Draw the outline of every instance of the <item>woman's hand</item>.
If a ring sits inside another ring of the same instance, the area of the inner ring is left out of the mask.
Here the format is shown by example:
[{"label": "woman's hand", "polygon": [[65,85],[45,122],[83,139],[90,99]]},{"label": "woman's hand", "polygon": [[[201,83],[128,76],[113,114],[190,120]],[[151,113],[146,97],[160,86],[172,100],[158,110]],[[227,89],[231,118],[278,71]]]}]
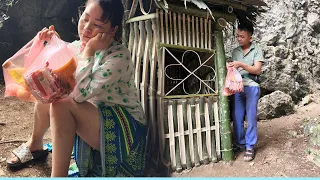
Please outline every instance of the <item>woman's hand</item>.
[{"label": "woman's hand", "polygon": [[40,40],[42,40],[49,41],[55,33],[57,36],[57,37],[61,38],[60,37],[56,31],[55,30],[53,25],[52,24],[49,28],[49,29],[45,27],[46,28],[44,28],[38,33],[39,35]]},{"label": "woman's hand", "polygon": [[84,55],[88,57],[91,56],[93,56],[96,51],[105,49],[109,48],[111,44],[114,40],[113,34],[112,36],[111,33],[98,33],[95,37],[91,38],[86,45],[84,51]]}]

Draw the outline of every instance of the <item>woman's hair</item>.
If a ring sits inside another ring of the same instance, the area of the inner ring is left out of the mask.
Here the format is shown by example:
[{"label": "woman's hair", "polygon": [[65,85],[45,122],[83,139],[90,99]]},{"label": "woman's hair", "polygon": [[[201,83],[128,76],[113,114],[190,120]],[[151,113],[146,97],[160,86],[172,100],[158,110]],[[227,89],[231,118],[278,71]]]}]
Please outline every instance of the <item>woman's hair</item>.
[{"label": "woman's hair", "polygon": [[90,3],[97,2],[100,6],[103,11],[103,15],[102,15],[101,19],[106,22],[108,21],[111,23],[112,27],[118,26],[118,29],[115,35],[115,39],[116,41],[120,41],[121,40],[122,32],[122,22],[124,14],[124,8],[121,0],[89,0],[85,3],[87,7]]}]

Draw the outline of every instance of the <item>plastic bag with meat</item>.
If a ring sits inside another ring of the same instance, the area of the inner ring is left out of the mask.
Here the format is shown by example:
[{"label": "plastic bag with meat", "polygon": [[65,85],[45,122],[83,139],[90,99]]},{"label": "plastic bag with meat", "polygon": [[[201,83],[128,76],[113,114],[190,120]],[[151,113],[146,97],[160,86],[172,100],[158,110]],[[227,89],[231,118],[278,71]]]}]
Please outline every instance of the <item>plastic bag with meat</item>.
[{"label": "plastic bag with meat", "polygon": [[39,101],[43,103],[51,103],[55,101],[66,97],[72,92],[75,85],[75,79],[74,75],[77,65],[76,61],[72,52],[69,48],[67,43],[63,41],[54,35],[51,40],[47,43],[45,47],[41,52],[36,59],[30,66],[24,74],[24,78],[27,86],[34,97]]},{"label": "plastic bag with meat", "polygon": [[226,76],[224,88],[223,93],[224,96],[229,96],[239,92],[243,92],[243,88],[244,88],[243,84],[243,80],[241,75],[237,70],[237,69],[233,67],[227,66],[227,76]]}]

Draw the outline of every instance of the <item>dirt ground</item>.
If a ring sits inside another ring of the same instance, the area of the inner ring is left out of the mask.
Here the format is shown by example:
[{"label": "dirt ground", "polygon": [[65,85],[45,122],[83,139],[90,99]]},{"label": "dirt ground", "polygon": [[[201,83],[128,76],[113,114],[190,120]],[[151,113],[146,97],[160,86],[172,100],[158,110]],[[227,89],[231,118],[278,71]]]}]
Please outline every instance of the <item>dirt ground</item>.
[{"label": "dirt ground", "polygon": [[[288,116],[270,120],[262,121],[258,122],[259,136],[258,144],[256,150],[256,157],[254,161],[249,163],[243,161],[243,153],[238,154],[235,160],[230,165],[222,162],[206,165],[187,171],[180,173],[172,173],[173,177],[320,177],[320,168],[310,161],[306,152],[308,145],[308,138],[303,135],[302,121],[306,118],[314,118],[320,116],[319,106],[320,100],[320,95],[314,94],[314,102],[302,107],[298,108],[296,113]],[[19,101],[14,98],[3,98],[3,87],[0,88],[0,177],[50,177],[51,164],[51,153],[47,159],[39,162],[26,165],[25,168],[13,171],[6,168],[6,158],[10,151],[19,145],[28,138],[31,134],[33,122],[33,104]],[[50,132],[45,135],[45,142],[50,142]],[[288,132],[291,130],[297,132],[297,136],[290,136]]]}]

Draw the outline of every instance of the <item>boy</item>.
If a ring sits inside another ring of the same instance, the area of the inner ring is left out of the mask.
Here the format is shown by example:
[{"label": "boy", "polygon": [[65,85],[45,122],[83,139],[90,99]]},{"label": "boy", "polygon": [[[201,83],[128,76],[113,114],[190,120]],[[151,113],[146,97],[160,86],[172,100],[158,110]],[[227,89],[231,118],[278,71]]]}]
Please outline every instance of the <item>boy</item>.
[{"label": "boy", "polygon": [[[261,68],[263,61],[264,63],[262,49],[255,44],[251,42],[253,33],[253,26],[248,24],[239,24],[237,32],[237,39],[240,46],[233,50],[232,57],[233,62],[229,63],[228,66],[232,66],[238,69],[241,74],[243,78],[244,88],[244,92],[238,93],[233,96],[232,113],[233,120],[234,126],[234,130],[236,141],[236,150],[245,150],[244,157],[244,161],[250,161],[254,159],[255,155],[254,150],[254,146],[257,141],[257,108],[258,102],[260,95],[260,88],[257,76],[261,73]],[[244,119],[246,113],[248,123],[246,133],[244,127]]]}]

